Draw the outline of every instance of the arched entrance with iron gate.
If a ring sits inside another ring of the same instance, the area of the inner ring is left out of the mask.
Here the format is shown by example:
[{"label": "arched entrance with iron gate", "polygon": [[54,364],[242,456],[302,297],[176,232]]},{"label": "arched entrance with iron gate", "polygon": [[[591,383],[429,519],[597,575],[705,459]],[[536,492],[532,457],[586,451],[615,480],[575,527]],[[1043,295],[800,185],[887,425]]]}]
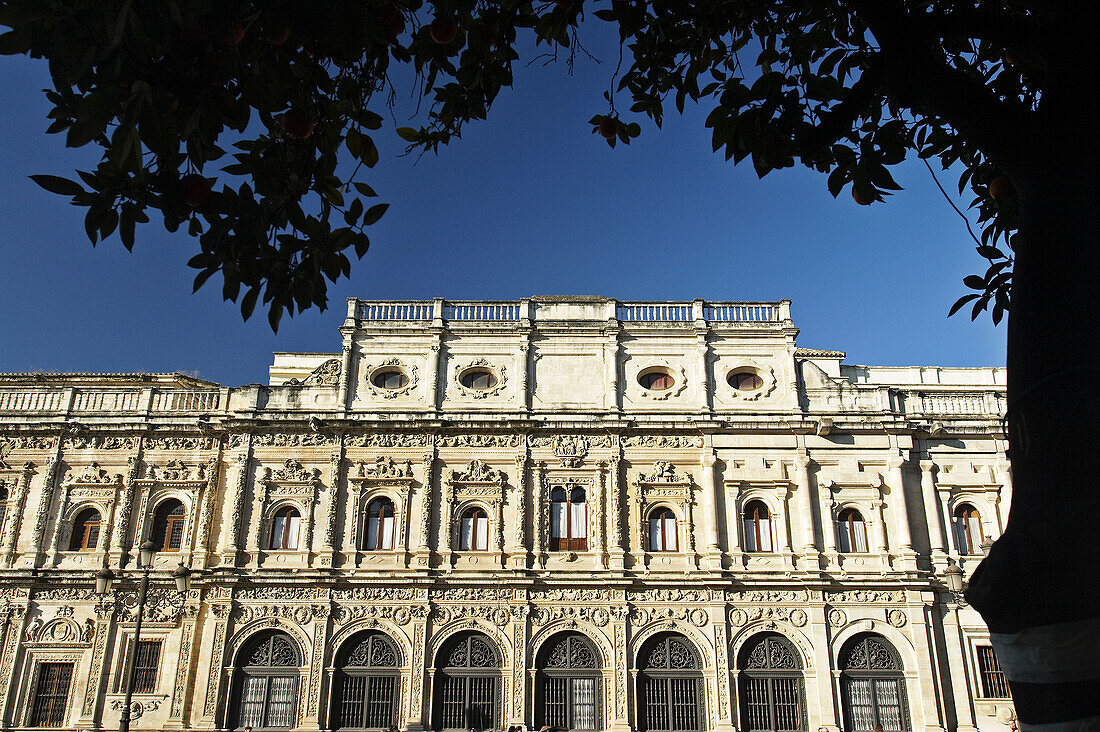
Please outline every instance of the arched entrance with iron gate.
[{"label": "arched entrance with iron gate", "polygon": [[483,633],[472,631],[457,634],[446,642],[436,655],[434,679],[432,729],[444,731],[490,730],[498,728],[501,703],[501,659],[493,642]]}]

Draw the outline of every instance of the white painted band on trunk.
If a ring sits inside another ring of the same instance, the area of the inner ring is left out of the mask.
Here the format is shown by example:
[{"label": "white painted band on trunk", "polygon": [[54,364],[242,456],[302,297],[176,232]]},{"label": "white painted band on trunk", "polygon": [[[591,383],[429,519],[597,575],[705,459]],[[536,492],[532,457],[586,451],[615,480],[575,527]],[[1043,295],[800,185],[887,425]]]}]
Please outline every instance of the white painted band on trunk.
[{"label": "white painted band on trunk", "polygon": [[1094,716],[1084,719],[1062,722],[1039,724],[1031,724],[1019,723],[1019,732],[1097,732],[1100,728],[1100,716]]},{"label": "white painted band on trunk", "polygon": [[1100,664],[1096,663],[1100,655],[1100,617],[1077,621],[1029,628],[1014,634],[990,634],[1002,669],[1009,680],[1030,683],[1057,683],[1085,681],[1100,678]]}]

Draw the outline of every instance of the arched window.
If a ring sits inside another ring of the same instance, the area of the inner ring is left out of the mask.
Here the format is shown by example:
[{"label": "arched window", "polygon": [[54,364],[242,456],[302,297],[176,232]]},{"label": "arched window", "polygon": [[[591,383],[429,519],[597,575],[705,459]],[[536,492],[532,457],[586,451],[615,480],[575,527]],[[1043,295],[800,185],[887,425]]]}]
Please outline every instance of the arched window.
[{"label": "arched window", "polygon": [[675,633],[663,633],[652,639],[640,650],[638,670],[638,712],[636,716],[640,732],[691,732],[703,729],[704,705],[701,666],[699,659],[687,639]]},{"label": "arched window", "polygon": [[395,523],[395,511],[393,502],[389,498],[383,497],[372,499],[366,508],[366,527],[363,550],[367,551],[392,550],[394,545]]},{"label": "arched window", "polygon": [[771,522],[769,510],[763,502],[755,500],[746,504],[743,511],[743,524],[747,552],[769,552],[773,551],[772,545]]},{"label": "arched window", "polygon": [[184,505],[178,499],[168,499],[158,505],[154,514],[152,540],[157,546],[157,551],[178,551],[182,548],[184,532],[186,521],[186,513]]},{"label": "arched window", "polygon": [[467,508],[461,516],[460,523],[459,550],[488,550],[488,518],[484,509],[475,506]]},{"label": "arched window", "polygon": [[301,520],[299,511],[291,506],[286,506],[279,509],[275,514],[272,521],[269,548],[273,550],[294,550],[298,549]]},{"label": "arched window", "polygon": [[969,504],[961,504],[955,509],[954,518],[954,525],[957,543],[960,554],[969,555],[976,555],[981,553],[980,547],[984,539],[980,514],[976,508]]},{"label": "arched window", "polygon": [[481,632],[460,633],[441,648],[435,659],[436,666],[434,699],[433,728],[439,730],[490,730],[498,727],[498,711],[500,707],[500,659],[492,642]]},{"label": "arched window", "polygon": [[807,729],[804,684],[801,659],[789,640],[776,633],[763,633],[749,640],[740,653],[738,661],[741,705],[742,729],[746,732],[797,732]]},{"label": "arched window", "polygon": [[257,730],[291,728],[297,725],[296,707],[300,660],[296,645],[287,634],[279,632],[269,632],[260,635],[242,650],[236,668],[237,711],[236,730],[248,729]]},{"label": "arched window", "polygon": [[649,548],[651,552],[677,552],[677,526],[676,517],[671,509],[664,507],[658,507],[651,512],[649,518]]},{"label": "arched window", "polygon": [[855,509],[849,508],[841,511],[838,516],[837,523],[839,550],[843,553],[860,553],[868,551],[865,521],[860,512]]},{"label": "arched window", "polygon": [[551,638],[540,650],[537,661],[536,702],[536,727],[548,726],[555,730],[602,730],[602,718],[599,694],[601,675],[597,651],[589,640],[580,634],[566,633]]},{"label": "arched window", "polygon": [[575,487],[570,490],[560,487],[555,487],[551,494],[550,549],[554,551],[587,551],[587,527],[586,496],[583,488]]},{"label": "arched window", "polygon": [[347,643],[339,657],[334,698],[334,730],[388,729],[398,723],[398,689],[400,685],[399,658],[395,645],[387,636],[377,631],[357,636]]},{"label": "arched window", "polygon": [[100,532],[101,520],[99,512],[93,508],[85,508],[77,514],[73,522],[73,527],[70,542],[70,551],[91,551],[96,548]]},{"label": "arched window", "polygon": [[845,732],[870,732],[878,726],[885,732],[900,732],[909,728],[902,664],[896,651],[885,638],[874,634],[860,634],[847,643],[840,655],[842,701],[846,723]]}]

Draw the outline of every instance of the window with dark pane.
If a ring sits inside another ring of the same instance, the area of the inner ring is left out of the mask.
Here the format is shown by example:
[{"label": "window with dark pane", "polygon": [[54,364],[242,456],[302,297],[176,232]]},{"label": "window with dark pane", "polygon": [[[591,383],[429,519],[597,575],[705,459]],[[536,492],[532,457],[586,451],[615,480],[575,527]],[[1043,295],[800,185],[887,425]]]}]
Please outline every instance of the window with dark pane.
[{"label": "window with dark pane", "polygon": [[301,519],[299,511],[293,507],[288,506],[278,509],[273,518],[269,546],[271,550],[294,550],[298,548]]},{"label": "window with dark pane", "polygon": [[367,516],[365,529],[363,551],[393,550],[394,545],[395,523],[395,510],[393,501],[385,497],[374,498],[368,505],[366,512]]},{"label": "window with dark pane", "polygon": [[158,505],[154,515],[152,540],[157,546],[157,551],[178,551],[182,548],[186,517],[185,506],[177,499],[168,499]]},{"label": "window with dark pane", "polygon": [[641,374],[638,378],[639,384],[645,389],[657,391],[664,391],[672,388],[675,384],[675,380],[671,373],[663,370],[654,370]]},{"label": "window with dark pane", "polygon": [[858,510],[849,508],[840,512],[837,519],[839,550],[843,553],[858,553],[867,552],[867,542],[865,522],[862,515]]},{"label": "window with dark pane", "polygon": [[596,730],[604,728],[599,698],[601,674],[597,651],[592,643],[581,634],[567,633],[552,637],[541,648],[537,659],[536,692],[536,727],[548,726],[558,730]]},{"label": "window with dark pane", "polygon": [[286,633],[272,632],[262,634],[243,649],[238,660],[235,686],[237,697],[237,711],[236,730],[251,728],[257,732],[261,730],[293,728],[297,725],[296,705],[299,680],[300,655],[294,642]]},{"label": "window with dark pane", "polygon": [[873,732],[878,725],[885,732],[899,732],[909,729],[908,705],[906,697],[901,659],[894,647],[883,636],[866,633],[857,636],[846,644],[840,655],[842,705],[846,723],[846,732]]},{"label": "window with dark pane", "polygon": [[488,549],[488,517],[484,509],[477,507],[470,507],[465,510],[460,519],[459,550],[468,550],[483,551]]},{"label": "window with dark pane", "polygon": [[965,555],[976,555],[981,553],[980,547],[984,539],[980,513],[972,506],[968,504],[961,504],[956,509],[954,515],[954,527],[959,553]]},{"label": "window with dark pane", "polygon": [[1007,699],[1011,697],[1007,679],[991,646],[978,646],[977,650],[983,697],[988,698],[998,698]]},{"label": "window with dark pane", "polygon": [[33,696],[33,704],[30,717],[30,727],[61,727],[65,724],[68,702],[68,695],[72,679],[74,663],[43,662],[37,666],[37,676]]},{"label": "window with dark pane", "polygon": [[580,487],[554,487],[551,494],[550,539],[550,550],[555,551],[587,551],[587,515],[585,490]]},{"label": "window with dark pane", "polygon": [[685,637],[673,633],[657,635],[645,645],[639,655],[637,718],[641,732],[690,732],[703,729],[704,705],[701,665],[700,660]]},{"label": "window with dark pane", "polygon": [[353,637],[344,647],[339,657],[334,699],[334,730],[351,730],[386,729],[398,723],[398,692],[400,684],[399,659],[396,644],[383,633],[373,631]]},{"label": "window with dark pane", "polygon": [[677,551],[677,526],[676,517],[673,511],[666,507],[658,507],[650,513],[648,522],[649,540],[649,548],[651,552],[672,552]]},{"label": "window with dark pane", "polygon": [[92,551],[96,549],[101,526],[101,520],[99,512],[93,508],[87,508],[80,511],[74,519],[72,532],[70,540],[70,551]]},{"label": "window with dark pane", "polygon": [[482,633],[468,632],[456,635],[441,648],[435,659],[436,672],[432,723],[435,730],[490,730],[498,727],[498,712],[500,705],[500,659],[491,640]]},{"label": "window with dark pane", "polygon": [[800,732],[807,729],[804,683],[801,658],[791,642],[778,633],[764,633],[750,638],[738,656],[738,673],[740,689],[742,729],[746,732]]},{"label": "window with dark pane", "polygon": [[769,552],[773,551],[770,513],[767,507],[762,501],[754,500],[746,504],[743,510],[743,526],[745,538],[745,549],[749,552]]},{"label": "window with dark pane", "polygon": [[162,644],[162,640],[140,640],[136,645],[134,660],[134,680],[133,689],[134,693],[152,693],[156,691],[156,683]]}]

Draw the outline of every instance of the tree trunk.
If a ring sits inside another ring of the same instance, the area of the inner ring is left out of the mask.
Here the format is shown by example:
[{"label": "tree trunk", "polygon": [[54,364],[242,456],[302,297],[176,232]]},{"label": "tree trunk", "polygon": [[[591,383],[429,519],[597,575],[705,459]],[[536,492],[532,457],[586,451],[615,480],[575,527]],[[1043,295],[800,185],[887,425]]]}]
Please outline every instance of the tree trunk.
[{"label": "tree trunk", "polygon": [[1100,729],[1100,472],[1093,461],[1100,460],[1100,433],[1090,420],[1100,413],[1100,228],[1096,219],[1100,149],[1096,136],[1096,120],[1088,113],[1094,97],[1078,86],[1060,97],[1054,89],[1044,101],[1042,139],[1024,154],[1028,162],[1012,174],[1021,205],[1008,333],[1008,420],[1014,496],[1005,532],[972,576],[966,597],[988,623],[997,655],[1008,678],[1022,729],[1044,723],[1043,731]]}]

